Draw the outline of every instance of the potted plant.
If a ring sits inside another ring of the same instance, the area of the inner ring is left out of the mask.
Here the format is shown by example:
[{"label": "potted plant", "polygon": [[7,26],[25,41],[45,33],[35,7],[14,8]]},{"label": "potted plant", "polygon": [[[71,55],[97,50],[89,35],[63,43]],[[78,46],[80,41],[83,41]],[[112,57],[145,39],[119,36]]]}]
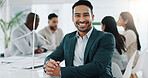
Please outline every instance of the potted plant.
[{"label": "potted plant", "polygon": [[8,43],[10,42],[10,38],[12,31],[13,27],[18,26],[20,23],[21,25],[21,23],[25,18],[27,14],[25,12],[29,10],[27,9],[28,10],[24,10],[17,13],[15,15],[13,18],[11,18],[9,22],[7,22],[2,19],[0,19],[0,26],[4,34],[5,48],[8,48]]}]

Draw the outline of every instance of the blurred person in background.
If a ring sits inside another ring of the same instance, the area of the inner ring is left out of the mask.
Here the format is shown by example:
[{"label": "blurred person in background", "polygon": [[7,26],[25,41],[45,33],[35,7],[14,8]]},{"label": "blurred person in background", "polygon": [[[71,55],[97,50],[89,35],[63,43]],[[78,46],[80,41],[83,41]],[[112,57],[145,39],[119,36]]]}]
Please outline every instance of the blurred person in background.
[{"label": "blurred person in background", "polygon": [[117,29],[117,25],[115,19],[111,16],[107,16],[103,18],[101,22],[102,30],[106,32],[112,33],[114,35],[116,43],[116,47],[114,51],[114,56],[113,54],[112,62],[116,63],[120,68],[122,73],[124,73],[125,70],[127,65],[128,61],[126,53],[125,44],[125,37],[123,35],[119,34],[118,30]]},{"label": "blurred person in background", "polygon": [[[39,22],[39,16],[37,14],[33,13],[29,13],[27,16],[26,23],[25,23],[20,26],[19,26],[13,30],[15,31],[12,32],[11,39],[11,43],[10,47],[8,47],[9,50],[5,52],[5,56],[7,57],[8,56],[23,56],[30,55],[32,54],[33,44],[33,35],[32,31],[33,31],[34,18],[36,14],[35,23],[35,29],[37,29]],[[34,47],[35,47],[34,49],[34,53],[42,53],[46,51],[47,51],[46,45],[42,43],[42,42],[38,36],[36,35],[38,34],[35,34]]]},{"label": "blurred person in background", "polygon": [[[49,51],[51,51],[55,50],[57,46],[59,46],[60,43],[63,38],[63,31],[59,28],[58,27],[58,17],[55,13],[51,13],[50,15],[49,13],[48,20],[48,26],[39,31],[39,33],[44,39],[41,40],[45,43],[46,43],[47,46]],[[43,40],[45,39],[48,41]]]},{"label": "blurred person in background", "polygon": [[135,57],[134,63],[133,64],[133,68],[135,66],[139,57],[138,49],[139,51],[141,48],[139,37],[138,33],[136,29],[132,15],[128,12],[123,12],[120,14],[117,24],[118,22],[118,26],[122,26],[123,27],[125,31],[123,33],[124,37],[125,35],[126,41],[125,43],[126,47],[128,60],[130,60],[130,59],[134,53],[134,52],[138,52],[137,53]]}]

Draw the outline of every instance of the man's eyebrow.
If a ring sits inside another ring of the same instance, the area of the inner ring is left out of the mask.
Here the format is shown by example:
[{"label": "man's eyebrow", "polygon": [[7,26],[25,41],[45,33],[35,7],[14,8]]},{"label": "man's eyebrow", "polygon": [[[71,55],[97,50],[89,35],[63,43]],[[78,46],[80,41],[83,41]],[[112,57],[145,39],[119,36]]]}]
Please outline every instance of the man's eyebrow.
[{"label": "man's eyebrow", "polygon": [[75,13],[75,15],[77,14],[81,14],[79,13]]},{"label": "man's eyebrow", "polygon": [[88,12],[86,13],[82,13],[85,14],[90,14]]},{"label": "man's eyebrow", "polygon": [[[87,11],[86,13],[82,13],[85,14],[89,14]],[[76,15],[81,13],[75,13],[75,15]]]}]

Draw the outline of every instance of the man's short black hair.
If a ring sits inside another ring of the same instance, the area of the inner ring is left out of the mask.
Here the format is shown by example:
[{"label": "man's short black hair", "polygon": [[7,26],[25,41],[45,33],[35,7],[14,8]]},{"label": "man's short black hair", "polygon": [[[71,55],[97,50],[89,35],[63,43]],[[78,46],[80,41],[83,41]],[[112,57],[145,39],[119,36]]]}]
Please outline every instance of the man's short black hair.
[{"label": "man's short black hair", "polygon": [[34,16],[36,16],[36,20],[40,18],[39,17],[36,13],[31,12],[27,15],[26,22],[28,24],[34,21]]},{"label": "man's short black hair", "polygon": [[72,7],[72,13],[74,13],[74,9],[76,6],[83,5],[88,6],[91,10],[92,15],[93,13],[93,7],[91,3],[87,0],[80,0],[76,2]]},{"label": "man's short black hair", "polygon": [[55,13],[51,13],[50,15],[49,13],[48,20],[50,20],[54,17],[58,17]]}]

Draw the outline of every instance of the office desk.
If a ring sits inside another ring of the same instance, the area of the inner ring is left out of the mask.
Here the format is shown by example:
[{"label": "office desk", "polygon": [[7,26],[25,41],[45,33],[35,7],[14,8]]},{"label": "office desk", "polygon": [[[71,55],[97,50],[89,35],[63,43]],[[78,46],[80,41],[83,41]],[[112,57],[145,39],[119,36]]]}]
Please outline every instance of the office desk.
[{"label": "office desk", "polygon": [[52,52],[46,52],[48,53],[36,54],[35,53],[34,61],[35,59],[34,64],[35,67],[39,67],[40,68],[36,68],[33,70],[31,69],[33,65],[33,61],[31,60],[33,60],[31,55],[29,56],[16,56],[12,57],[0,58],[0,78],[60,78],[58,77],[52,77],[48,75],[45,74],[42,67],[44,62],[45,57],[51,53]]},{"label": "office desk", "polygon": [[59,77],[54,77],[47,75],[45,75],[47,74],[43,72],[43,69],[39,69],[35,70],[37,69],[33,70],[22,70],[24,69],[20,70],[14,70],[10,69],[12,70],[5,70],[1,71],[0,69],[0,78],[61,78]]}]

